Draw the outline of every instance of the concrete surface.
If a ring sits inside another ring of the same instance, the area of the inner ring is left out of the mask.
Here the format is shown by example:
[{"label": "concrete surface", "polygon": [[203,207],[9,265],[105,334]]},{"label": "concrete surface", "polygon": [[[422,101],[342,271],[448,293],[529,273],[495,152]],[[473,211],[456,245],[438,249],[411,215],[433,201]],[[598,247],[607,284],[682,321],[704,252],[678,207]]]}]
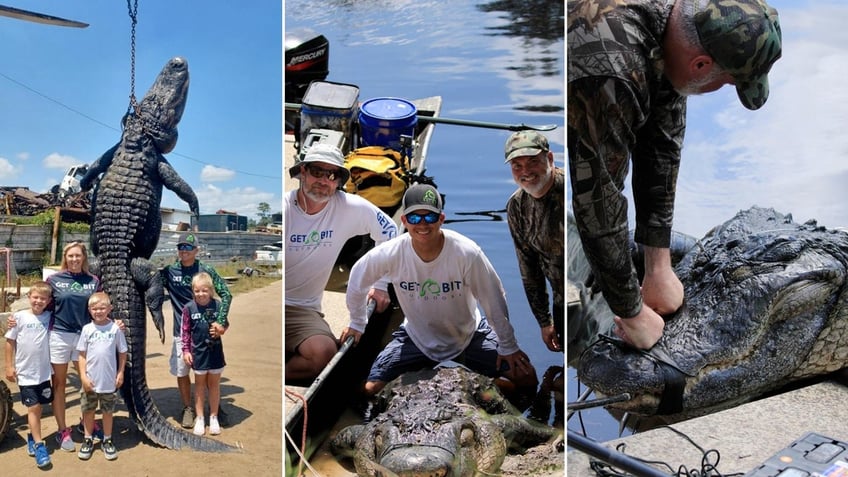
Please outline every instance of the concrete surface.
[{"label": "concrete surface", "polygon": [[[717,469],[723,475],[748,472],[808,432],[816,432],[837,440],[848,441],[848,387],[833,381],[827,381],[713,414],[677,423],[671,427],[685,434],[704,450],[716,449],[721,457]],[[700,470],[702,454],[692,443],[668,429],[659,428],[653,430],[605,442],[603,446],[614,451],[618,443],[626,443],[625,453],[629,456],[669,463],[675,474],[681,465]],[[589,466],[589,456],[576,450],[567,452],[567,476],[572,477],[596,476]]]}]

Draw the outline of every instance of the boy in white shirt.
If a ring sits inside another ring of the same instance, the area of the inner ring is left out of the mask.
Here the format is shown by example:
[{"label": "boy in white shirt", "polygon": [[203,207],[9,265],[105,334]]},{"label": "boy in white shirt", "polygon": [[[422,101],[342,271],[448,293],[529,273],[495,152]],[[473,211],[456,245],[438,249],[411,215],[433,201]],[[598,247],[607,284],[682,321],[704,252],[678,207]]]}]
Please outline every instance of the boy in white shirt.
[{"label": "boy in white shirt", "polygon": [[51,312],[46,310],[52,299],[52,289],[48,283],[42,281],[32,284],[28,293],[30,309],[14,313],[15,326],[10,328],[5,334],[6,342],[5,348],[6,378],[10,381],[18,383],[22,403],[27,409],[27,419],[30,431],[27,437],[27,451],[30,456],[34,456],[38,467],[43,468],[52,464],[41,433],[42,405],[51,403],[53,399],[51,384],[52,367],[50,363],[49,344],[49,328],[51,324]]},{"label": "boy in white shirt", "polygon": [[117,459],[117,451],[112,440],[113,415],[118,399],[117,389],[123,384],[128,349],[125,336],[118,326],[109,316],[112,310],[110,298],[105,292],[95,292],[89,299],[89,311],[93,320],[83,327],[77,347],[79,354],[79,368],[82,385],[81,402],[85,435],[78,457],[83,460],[89,459],[93,452],[93,437],[95,413],[99,404],[102,414],[103,431],[104,435],[100,446],[107,460]]}]

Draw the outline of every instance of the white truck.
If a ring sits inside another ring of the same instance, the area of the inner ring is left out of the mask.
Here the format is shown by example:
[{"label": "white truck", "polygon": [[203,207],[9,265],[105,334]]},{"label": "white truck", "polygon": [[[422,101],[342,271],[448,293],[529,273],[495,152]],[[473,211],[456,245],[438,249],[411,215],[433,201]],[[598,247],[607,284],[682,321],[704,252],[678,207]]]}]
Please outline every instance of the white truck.
[{"label": "white truck", "polygon": [[52,192],[59,195],[60,199],[81,191],[80,185],[80,181],[88,171],[88,164],[78,164],[69,168],[59,185],[53,187]]}]

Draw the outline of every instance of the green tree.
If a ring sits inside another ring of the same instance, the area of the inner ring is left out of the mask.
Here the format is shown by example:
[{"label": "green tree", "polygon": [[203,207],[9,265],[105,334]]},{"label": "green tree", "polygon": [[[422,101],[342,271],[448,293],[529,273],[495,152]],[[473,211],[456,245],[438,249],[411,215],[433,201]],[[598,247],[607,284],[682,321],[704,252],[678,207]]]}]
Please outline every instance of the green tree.
[{"label": "green tree", "polygon": [[270,205],[266,202],[260,202],[258,205],[258,214],[257,214],[260,218],[257,225],[266,226],[270,221]]}]

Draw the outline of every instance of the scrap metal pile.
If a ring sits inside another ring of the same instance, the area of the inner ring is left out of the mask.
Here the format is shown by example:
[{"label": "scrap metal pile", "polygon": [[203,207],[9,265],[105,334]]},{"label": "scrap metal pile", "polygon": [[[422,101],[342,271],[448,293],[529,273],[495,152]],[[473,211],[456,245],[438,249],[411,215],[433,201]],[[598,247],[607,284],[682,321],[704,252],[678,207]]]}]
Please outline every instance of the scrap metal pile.
[{"label": "scrap metal pile", "polygon": [[57,193],[37,193],[25,187],[0,187],[0,215],[34,216],[46,211],[51,211],[58,207],[72,209],[91,210],[90,193],[84,192],[62,196]]}]

